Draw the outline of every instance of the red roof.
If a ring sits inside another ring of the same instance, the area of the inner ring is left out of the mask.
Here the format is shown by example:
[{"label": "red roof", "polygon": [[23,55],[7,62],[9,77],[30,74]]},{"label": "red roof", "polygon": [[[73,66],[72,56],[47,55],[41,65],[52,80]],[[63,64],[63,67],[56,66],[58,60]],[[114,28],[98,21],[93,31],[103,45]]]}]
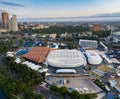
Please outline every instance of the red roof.
[{"label": "red roof", "polygon": [[23,58],[25,58],[33,61],[39,63],[43,63],[45,59],[50,51],[54,50],[55,49],[44,47],[33,47],[27,54],[23,55]]}]

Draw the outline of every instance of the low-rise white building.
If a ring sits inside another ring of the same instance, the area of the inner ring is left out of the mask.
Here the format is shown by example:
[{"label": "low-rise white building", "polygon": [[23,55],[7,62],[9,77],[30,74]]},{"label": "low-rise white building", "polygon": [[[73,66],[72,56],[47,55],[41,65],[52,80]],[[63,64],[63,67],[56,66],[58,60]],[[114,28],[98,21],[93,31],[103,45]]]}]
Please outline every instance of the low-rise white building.
[{"label": "low-rise white building", "polygon": [[57,35],[58,34],[50,34],[49,37],[53,39],[55,39]]},{"label": "low-rise white building", "polygon": [[98,42],[94,40],[86,40],[80,39],[79,41],[79,45],[85,48],[97,48],[98,46]]},{"label": "low-rise white building", "polygon": [[94,51],[88,50],[86,50],[86,54],[88,63],[92,65],[97,65],[101,64],[103,60],[100,56],[99,54]]},{"label": "low-rise white building", "polygon": [[116,32],[111,33],[110,38],[111,41],[116,43],[120,42],[120,31]]}]

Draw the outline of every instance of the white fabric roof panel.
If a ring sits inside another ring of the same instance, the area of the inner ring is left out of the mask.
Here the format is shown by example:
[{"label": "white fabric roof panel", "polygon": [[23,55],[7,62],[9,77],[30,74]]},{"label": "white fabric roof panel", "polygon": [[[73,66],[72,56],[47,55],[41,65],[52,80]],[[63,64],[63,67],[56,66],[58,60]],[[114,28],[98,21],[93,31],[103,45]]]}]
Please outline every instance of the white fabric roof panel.
[{"label": "white fabric roof panel", "polygon": [[103,60],[100,56],[99,54],[94,51],[88,50],[86,50],[86,54],[88,58],[88,63],[92,65],[97,65],[101,64]]},{"label": "white fabric roof panel", "polygon": [[86,60],[83,54],[81,54],[83,53],[77,50],[71,50],[65,49],[67,50],[57,50],[51,51],[48,55],[47,59],[46,60],[47,64],[54,67],[65,68],[78,67],[84,65],[86,65]]},{"label": "white fabric roof panel", "polygon": [[58,69],[57,68],[56,73],[76,73],[76,70],[74,69]]}]

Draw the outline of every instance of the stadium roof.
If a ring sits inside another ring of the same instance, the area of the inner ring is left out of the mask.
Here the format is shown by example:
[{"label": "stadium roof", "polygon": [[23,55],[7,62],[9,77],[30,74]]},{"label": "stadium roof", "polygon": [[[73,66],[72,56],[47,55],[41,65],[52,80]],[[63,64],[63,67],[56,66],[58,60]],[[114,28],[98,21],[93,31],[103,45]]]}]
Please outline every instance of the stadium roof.
[{"label": "stadium roof", "polygon": [[101,64],[103,59],[101,58],[99,54],[94,51],[90,50],[86,50],[86,54],[88,58],[88,63],[92,65],[97,65]]},{"label": "stadium roof", "polygon": [[23,58],[25,58],[38,63],[43,63],[45,59],[49,52],[53,50],[52,48],[42,47],[33,47],[27,54],[23,55]]},{"label": "stadium roof", "polygon": [[114,35],[116,35],[120,36],[120,31],[116,31],[118,32],[113,32]]},{"label": "stadium roof", "polygon": [[76,70],[74,69],[58,69],[57,68],[56,73],[76,73]]},{"label": "stadium roof", "polygon": [[61,68],[66,68],[77,67],[81,66],[86,65],[86,60],[84,56],[80,51],[76,50],[70,50],[66,49],[64,50],[59,50],[51,51],[48,56],[46,60],[46,63],[51,66]]}]

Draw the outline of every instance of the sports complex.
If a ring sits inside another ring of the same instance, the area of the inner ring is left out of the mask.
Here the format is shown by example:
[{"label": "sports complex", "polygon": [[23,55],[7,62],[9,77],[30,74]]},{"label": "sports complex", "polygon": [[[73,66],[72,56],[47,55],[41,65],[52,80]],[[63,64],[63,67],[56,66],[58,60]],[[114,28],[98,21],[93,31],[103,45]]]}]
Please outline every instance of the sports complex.
[{"label": "sports complex", "polygon": [[51,51],[48,55],[46,59],[46,63],[49,67],[50,66],[58,68],[72,68],[81,67],[82,65],[82,67],[86,66],[86,60],[83,54],[81,54],[83,53],[77,50],[70,50],[66,49],[64,50],[57,50]]}]

